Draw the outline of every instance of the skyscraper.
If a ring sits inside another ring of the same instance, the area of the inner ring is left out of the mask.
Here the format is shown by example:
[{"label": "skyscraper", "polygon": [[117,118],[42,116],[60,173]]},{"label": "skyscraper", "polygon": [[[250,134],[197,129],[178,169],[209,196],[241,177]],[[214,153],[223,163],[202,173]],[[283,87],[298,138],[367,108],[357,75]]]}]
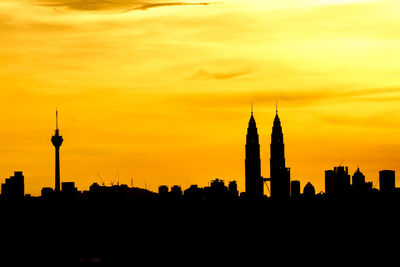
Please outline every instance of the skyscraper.
[{"label": "skyscraper", "polygon": [[328,198],[334,198],[340,196],[342,196],[350,191],[350,176],[348,173],[348,167],[340,166],[337,167],[333,167],[335,168],[332,170],[326,170],[325,173],[325,191]]},{"label": "skyscraper", "polygon": [[278,111],[276,108],[276,115],[274,120],[272,129],[270,151],[271,155],[270,160],[270,174],[271,194],[271,198],[275,200],[288,200],[290,197],[290,169],[285,167],[285,163],[284,146],[282,129],[280,120],[278,115]]},{"label": "skyscraper", "polygon": [[356,193],[364,193],[371,192],[372,190],[372,182],[367,182],[366,183],[364,174],[361,172],[359,168],[357,168],[356,172],[353,174],[352,179],[352,191]]},{"label": "skyscraper", "polygon": [[380,171],[379,172],[379,183],[380,191],[383,192],[394,192],[395,190],[395,171],[393,170],[382,170]]},{"label": "skyscraper", "polygon": [[365,183],[365,177],[363,173],[361,172],[359,168],[357,168],[357,169],[353,176],[352,177],[352,184],[355,191],[361,191]]},{"label": "skyscraper", "polygon": [[51,137],[53,138],[51,140],[53,145],[55,148],[55,192],[59,193],[60,191],[60,161],[59,154],[60,146],[62,145],[63,141],[63,137],[59,135],[58,122],[58,111],[56,111],[56,126],[55,135]]},{"label": "skyscraper", "polygon": [[255,120],[252,111],[247,130],[245,150],[246,150],[245,161],[245,187],[246,197],[249,199],[261,199],[264,193],[263,190],[263,180],[261,176],[261,166],[260,151],[259,138]]}]

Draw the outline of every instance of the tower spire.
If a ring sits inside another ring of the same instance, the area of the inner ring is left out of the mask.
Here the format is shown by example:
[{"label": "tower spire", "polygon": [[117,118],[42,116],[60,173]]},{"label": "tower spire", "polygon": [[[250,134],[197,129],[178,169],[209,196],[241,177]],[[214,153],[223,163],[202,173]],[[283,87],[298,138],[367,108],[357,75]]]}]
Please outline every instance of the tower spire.
[{"label": "tower spire", "polygon": [[58,110],[56,107],[56,130],[58,130]]},{"label": "tower spire", "polygon": [[276,99],[276,114],[278,114],[278,101]]},{"label": "tower spire", "polygon": [[253,115],[253,100],[251,103],[251,115]]}]

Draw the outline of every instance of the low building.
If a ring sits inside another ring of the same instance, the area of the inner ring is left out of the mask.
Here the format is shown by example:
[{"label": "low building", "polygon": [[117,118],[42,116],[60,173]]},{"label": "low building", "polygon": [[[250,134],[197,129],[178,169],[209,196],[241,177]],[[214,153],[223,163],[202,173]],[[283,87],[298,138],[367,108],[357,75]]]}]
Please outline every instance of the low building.
[{"label": "low building", "polygon": [[18,171],[16,171],[15,173],[14,171],[14,176],[10,176],[12,177],[6,179],[4,184],[1,185],[1,195],[3,199],[12,200],[20,200],[24,198],[24,177],[22,172]]}]

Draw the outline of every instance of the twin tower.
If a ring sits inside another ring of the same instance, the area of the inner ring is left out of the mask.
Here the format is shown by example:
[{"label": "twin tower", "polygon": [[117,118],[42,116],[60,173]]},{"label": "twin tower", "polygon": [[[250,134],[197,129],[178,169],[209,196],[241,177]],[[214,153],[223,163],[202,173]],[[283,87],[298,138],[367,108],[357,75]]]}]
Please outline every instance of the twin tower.
[{"label": "twin tower", "polygon": [[271,137],[270,154],[270,178],[263,178],[261,175],[261,167],[260,150],[259,137],[254,117],[252,111],[249,122],[246,139],[245,178],[245,193],[247,198],[255,200],[264,198],[264,182],[270,182],[270,191],[272,200],[283,201],[288,200],[290,196],[290,169],[285,166],[284,146],[282,129],[280,120],[278,115],[278,111],[276,109],[276,115],[273,124]]}]

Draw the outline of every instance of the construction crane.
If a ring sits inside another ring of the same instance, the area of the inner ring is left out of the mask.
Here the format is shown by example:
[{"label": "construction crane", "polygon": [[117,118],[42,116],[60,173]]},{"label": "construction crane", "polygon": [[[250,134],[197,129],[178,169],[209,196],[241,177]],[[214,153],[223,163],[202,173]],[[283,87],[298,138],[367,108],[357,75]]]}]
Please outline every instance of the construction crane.
[{"label": "construction crane", "polygon": [[106,185],[104,183],[104,181],[101,177],[99,171],[97,171],[97,174],[99,178],[102,185],[102,186]]}]

